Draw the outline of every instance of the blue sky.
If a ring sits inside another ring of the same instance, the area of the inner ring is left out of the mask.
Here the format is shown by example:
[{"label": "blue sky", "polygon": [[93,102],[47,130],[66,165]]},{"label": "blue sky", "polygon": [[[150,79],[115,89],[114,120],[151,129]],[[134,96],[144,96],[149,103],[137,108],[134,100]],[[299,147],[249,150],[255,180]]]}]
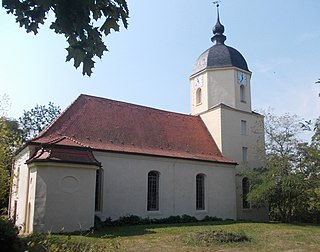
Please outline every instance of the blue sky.
[{"label": "blue sky", "polygon": [[[38,35],[28,34],[15,23],[14,17],[6,14],[4,9],[0,9],[0,29],[2,33],[0,43],[0,95],[7,94],[11,104],[8,115],[17,118],[23,114],[23,110],[29,110],[37,104],[46,106],[50,100],[64,109],[82,93],[188,114],[190,110],[189,95],[189,78],[194,62],[201,53],[211,46],[212,28],[216,21],[216,9],[211,1],[171,0],[156,1],[138,0],[128,0],[130,12],[129,26],[127,30],[122,27],[120,33],[113,33],[105,39],[109,50],[102,59],[96,59],[96,66],[91,78],[82,76],[80,67],[77,71],[71,62],[65,63],[67,45],[63,36],[56,34],[46,26],[42,26]],[[313,119],[320,115],[320,99],[317,95],[320,91],[320,85],[313,84],[320,76],[320,0],[280,0],[223,0],[220,6],[220,22],[225,26],[226,44],[239,50],[245,58],[252,73],[252,94],[253,110],[272,108],[279,114],[287,112],[298,115],[306,119]]]}]

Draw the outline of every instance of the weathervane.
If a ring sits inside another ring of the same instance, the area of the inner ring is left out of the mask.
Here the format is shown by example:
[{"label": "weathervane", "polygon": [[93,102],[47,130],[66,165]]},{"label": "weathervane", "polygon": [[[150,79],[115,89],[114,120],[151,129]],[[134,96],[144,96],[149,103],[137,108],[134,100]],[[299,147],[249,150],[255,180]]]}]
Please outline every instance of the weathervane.
[{"label": "weathervane", "polygon": [[219,2],[220,4],[221,0],[217,1],[214,1],[213,4],[215,4],[218,9],[219,6]]}]

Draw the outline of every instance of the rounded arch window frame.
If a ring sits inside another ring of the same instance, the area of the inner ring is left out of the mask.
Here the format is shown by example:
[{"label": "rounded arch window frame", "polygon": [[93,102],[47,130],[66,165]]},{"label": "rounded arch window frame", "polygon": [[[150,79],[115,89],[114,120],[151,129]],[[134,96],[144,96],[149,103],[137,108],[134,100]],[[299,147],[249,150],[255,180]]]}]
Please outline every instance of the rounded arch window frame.
[{"label": "rounded arch window frame", "polygon": [[[205,211],[207,203],[206,202],[206,174],[202,173],[197,173],[195,177],[196,179],[196,180],[195,203],[196,211]],[[199,184],[200,182],[199,178],[201,178],[201,184]]]},{"label": "rounded arch window frame", "polygon": [[243,177],[241,182],[242,184],[242,208],[245,209],[250,209],[251,207],[250,203],[247,200],[247,195],[249,194],[250,190],[250,182],[249,178],[245,177]]},{"label": "rounded arch window frame", "polygon": [[240,87],[240,102],[246,103],[246,86],[243,84],[241,84]]},{"label": "rounded arch window frame", "polygon": [[196,90],[195,97],[196,105],[198,105],[202,104],[202,98],[203,94],[201,86],[200,88],[199,86]]},{"label": "rounded arch window frame", "polygon": [[160,178],[161,174],[159,171],[155,170],[152,170],[147,173],[147,207],[147,211],[150,212],[159,211],[160,209]]}]

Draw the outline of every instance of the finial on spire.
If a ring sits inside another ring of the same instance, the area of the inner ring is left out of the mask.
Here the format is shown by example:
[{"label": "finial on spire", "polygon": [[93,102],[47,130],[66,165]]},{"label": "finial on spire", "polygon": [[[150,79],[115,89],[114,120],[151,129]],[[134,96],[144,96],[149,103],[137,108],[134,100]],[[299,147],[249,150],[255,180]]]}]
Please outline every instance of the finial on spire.
[{"label": "finial on spire", "polygon": [[224,31],[224,26],[221,24],[219,14],[219,3],[222,1],[215,1],[212,3],[216,4],[217,10],[217,21],[214,27],[213,28],[213,32],[214,36],[211,39],[211,41],[215,44],[224,44],[225,39],[226,41],[226,36],[223,35]]},{"label": "finial on spire", "polygon": [[216,4],[217,8],[219,7],[219,3],[222,1],[220,0],[216,1],[214,1],[213,4]]}]

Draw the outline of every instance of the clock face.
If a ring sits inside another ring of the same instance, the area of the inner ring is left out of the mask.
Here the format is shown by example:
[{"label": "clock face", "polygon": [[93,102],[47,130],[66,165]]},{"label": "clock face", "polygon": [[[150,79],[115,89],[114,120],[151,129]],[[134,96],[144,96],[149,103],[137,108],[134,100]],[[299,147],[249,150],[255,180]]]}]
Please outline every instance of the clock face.
[{"label": "clock face", "polygon": [[194,79],[194,87],[197,88],[202,87],[203,83],[203,79],[202,75],[199,76]]},{"label": "clock face", "polygon": [[237,80],[240,85],[246,85],[247,83],[247,76],[244,72],[238,71],[237,74]]}]

